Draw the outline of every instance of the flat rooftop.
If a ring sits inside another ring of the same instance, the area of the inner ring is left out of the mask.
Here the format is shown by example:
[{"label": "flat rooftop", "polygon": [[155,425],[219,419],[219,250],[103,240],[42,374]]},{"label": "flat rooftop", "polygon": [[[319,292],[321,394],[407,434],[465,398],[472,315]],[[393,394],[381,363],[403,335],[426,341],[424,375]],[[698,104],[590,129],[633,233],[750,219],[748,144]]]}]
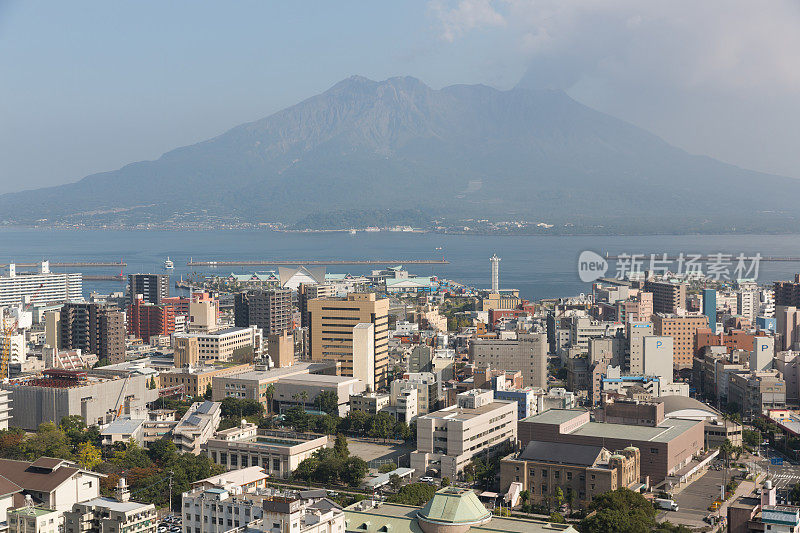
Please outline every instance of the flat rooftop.
[{"label": "flat rooftop", "polygon": [[464,408],[453,406],[430,413],[426,415],[421,415],[420,418],[431,418],[453,420],[467,420],[488,413],[505,406],[512,405],[516,406],[518,402],[512,401],[493,401],[493,402],[482,405],[474,409],[470,408]]},{"label": "flat rooftop", "polygon": [[288,367],[283,367],[266,370],[253,370],[233,375],[225,376],[225,379],[258,380],[274,381],[283,377],[288,377],[303,374],[307,372],[312,372],[321,371],[335,367],[335,363],[317,362],[312,363],[305,362],[303,363],[298,363]]},{"label": "flat rooftop", "polygon": [[[681,435],[696,425],[705,423],[701,421],[681,419],[666,419],[656,427],[594,422],[588,422],[568,434],[619,439],[634,441],[661,442],[666,443]],[[535,415],[522,420],[528,422],[551,424],[561,424],[586,411],[576,410],[549,410],[539,415]]]}]

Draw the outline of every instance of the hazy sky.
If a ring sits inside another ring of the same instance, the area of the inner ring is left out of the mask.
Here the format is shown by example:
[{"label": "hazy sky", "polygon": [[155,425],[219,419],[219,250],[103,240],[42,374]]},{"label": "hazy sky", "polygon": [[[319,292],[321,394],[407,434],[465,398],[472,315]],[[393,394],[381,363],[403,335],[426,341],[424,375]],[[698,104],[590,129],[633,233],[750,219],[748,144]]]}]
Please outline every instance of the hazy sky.
[{"label": "hazy sky", "polygon": [[414,75],[436,88],[455,83],[484,83],[506,90],[526,75],[527,83],[564,89],[585,104],[637,124],[694,153],[705,154],[746,167],[800,177],[800,97],[800,2],[776,0],[766,2],[719,0],[644,2],[640,0],[453,0],[385,2],[179,1],[0,1],[0,193],[76,180],[90,173],[115,169],[129,162],[156,158],[169,149],[212,137],[239,123],[255,120],[319,92],[353,73],[380,80],[395,75]]}]

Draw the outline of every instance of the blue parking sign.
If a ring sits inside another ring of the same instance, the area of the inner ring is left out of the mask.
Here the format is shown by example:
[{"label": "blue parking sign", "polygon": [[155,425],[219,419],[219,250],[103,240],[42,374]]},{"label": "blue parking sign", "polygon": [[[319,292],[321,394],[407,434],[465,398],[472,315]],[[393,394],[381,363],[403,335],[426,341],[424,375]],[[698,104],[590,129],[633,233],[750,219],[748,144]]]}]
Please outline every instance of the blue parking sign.
[{"label": "blue parking sign", "polygon": [[773,457],[771,460],[771,464],[781,466],[783,463],[783,459],[779,457]]}]

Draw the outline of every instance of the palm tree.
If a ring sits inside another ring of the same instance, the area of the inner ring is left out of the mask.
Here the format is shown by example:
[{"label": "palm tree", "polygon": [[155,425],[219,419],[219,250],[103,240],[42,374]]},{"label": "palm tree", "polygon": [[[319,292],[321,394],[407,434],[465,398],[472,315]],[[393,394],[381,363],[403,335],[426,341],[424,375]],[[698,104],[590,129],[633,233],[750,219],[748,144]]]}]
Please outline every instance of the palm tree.
[{"label": "palm tree", "polygon": [[268,414],[272,414],[271,413],[272,402],[274,397],[275,391],[275,387],[273,383],[271,383],[266,387],[267,406],[267,410]]},{"label": "palm tree", "polygon": [[305,413],[306,409],[306,402],[308,398],[308,392],[304,389],[299,395],[303,402],[303,410]]}]

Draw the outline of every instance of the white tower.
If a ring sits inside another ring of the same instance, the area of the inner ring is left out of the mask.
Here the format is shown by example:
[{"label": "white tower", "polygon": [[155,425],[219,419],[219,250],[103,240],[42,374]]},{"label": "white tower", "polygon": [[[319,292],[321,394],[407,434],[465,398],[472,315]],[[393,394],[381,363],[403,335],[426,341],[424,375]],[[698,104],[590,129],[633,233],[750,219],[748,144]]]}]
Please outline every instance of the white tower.
[{"label": "white tower", "polygon": [[499,264],[501,260],[496,254],[492,254],[494,255],[490,258],[491,266],[491,289],[493,293],[499,293]]}]

